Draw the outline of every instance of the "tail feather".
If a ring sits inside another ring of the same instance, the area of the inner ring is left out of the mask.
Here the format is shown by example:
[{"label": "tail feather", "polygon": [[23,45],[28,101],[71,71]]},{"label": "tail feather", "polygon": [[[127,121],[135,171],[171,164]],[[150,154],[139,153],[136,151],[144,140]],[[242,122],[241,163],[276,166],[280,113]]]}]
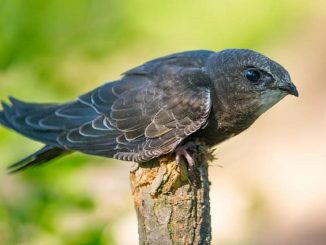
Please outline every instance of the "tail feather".
[{"label": "tail feather", "polygon": [[[31,155],[8,167],[8,172],[13,173],[32,167],[41,165],[55,158],[73,152],[62,148],[61,147],[56,140],[58,135],[64,130],[68,122],[72,121],[70,118],[60,117],[61,121],[56,118],[55,110],[67,104],[49,104],[27,103],[9,96],[10,105],[4,101],[0,101],[3,109],[0,112],[0,124],[30,138],[41,142],[45,144],[44,147]],[[48,118],[52,116],[58,123],[54,125],[59,127],[57,129],[53,129],[53,127],[41,125],[40,121],[44,118]],[[84,121],[74,122],[73,126],[81,125]],[[36,121],[27,121],[28,118],[39,119]],[[89,110],[94,110],[89,107],[84,107]],[[84,119],[88,121],[88,118]]]},{"label": "tail feather", "polygon": [[[55,146],[47,145],[41,149],[31,155],[8,167],[9,173],[13,173],[32,167],[41,165],[53,159],[65,154],[69,153],[71,152]],[[27,113],[31,111],[35,111],[35,106],[38,104],[31,104],[25,103],[11,97],[10,98],[11,106],[4,102],[1,102],[3,109],[0,113],[0,124],[6,127],[14,130],[19,132],[22,131],[13,124],[12,119],[17,111]],[[49,105],[43,104],[45,105],[38,105],[37,109],[38,108],[43,108],[47,107],[48,108],[53,107],[53,105]],[[29,134],[33,133],[30,130]]]},{"label": "tail feather", "polygon": [[33,103],[25,102],[13,97],[14,96],[9,96],[9,100],[11,103],[13,108],[19,112],[22,113],[27,114],[36,110],[44,109],[57,108],[58,106],[58,104],[52,103]]},{"label": "tail feather", "polygon": [[[5,115],[4,111],[0,111],[0,124],[1,124],[6,127],[9,128],[10,128],[10,123],[7,119]],[[4,107],[4,103],[2,103],[3,108]]]},{"label": "tail feather", "polygon": [[8,104],[3,101],[1,101],[1,106],[2,104],[3,109],[4,110],[0,111],[0,124],[1,124],[6,127],[11,128],[12,128],[12,126],[9,120],[8,119],[12,113],[13,113],[11,108]]},{"label": "tail feather", "polygon": [[[46,146],[29,156],[12,165],[11,164],[8,168],[9,173],[15,173],[25,169],[28,168],[41,165],[53,159],[63,155],[71,152],[57,147],[46,145]],[[0,113],[0,117],[1,119],[1,115]]]},{"label": "tail feather", "polygon": [[30,125],[27,121],[28,117],[35,117],[35,115],[40,115],[41,113],[43,117],[40,117],[39,120],[50,116],[55,114],[55,110],[61,105],[55,104],[48,104],[26,103],[16,99],[12,97],[8,97],[11,104],[1,101],[1,103],[3,110],[0,110],[0,124],[21,134],[32,139],[39,141],[47,145],[52,145],[60,147],[57,143],[56,139],[58,135],[62,132],[58,130],[52,130],[48,128],[38,125],[39,121],[35,122],[35,125]]}]

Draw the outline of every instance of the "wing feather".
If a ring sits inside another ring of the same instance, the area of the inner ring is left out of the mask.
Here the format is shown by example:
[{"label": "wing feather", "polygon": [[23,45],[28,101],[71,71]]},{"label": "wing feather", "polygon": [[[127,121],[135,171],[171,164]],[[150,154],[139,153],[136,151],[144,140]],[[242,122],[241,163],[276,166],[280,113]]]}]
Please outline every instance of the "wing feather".
[{"label": "wing feather", "polygon": [[53,104],[42,105],[38,104],[28,104],[11,98],[12,106],[4,105],[4,110],[2,118],[6,125],[27,136],[45,143],[55,145],[67,150],[77,150],[85,153],[117,158],[122,160],[145,161],[173,151],[177,145],[191,134],[200,129],[205,123],[209,115],[211,105],[210,84],[202,69],[211,51],[197,51],[177,54],[154,60],[127,72],[121,80],[108,83],[81,96],[76,101],[61,105]]}]

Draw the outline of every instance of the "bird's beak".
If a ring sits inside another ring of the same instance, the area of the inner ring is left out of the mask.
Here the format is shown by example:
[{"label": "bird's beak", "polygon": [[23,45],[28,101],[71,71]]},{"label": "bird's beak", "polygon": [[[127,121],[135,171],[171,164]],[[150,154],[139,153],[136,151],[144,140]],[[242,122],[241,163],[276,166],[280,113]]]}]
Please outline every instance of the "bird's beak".
[{"label": "bird's beak", "polygon": [[297,97],[299,96],[299,94],[295,85],[290,81],[286,81],[284,82],[280,82],[282,83],[278,84],[278,89],[279,89],[288,93]]}]

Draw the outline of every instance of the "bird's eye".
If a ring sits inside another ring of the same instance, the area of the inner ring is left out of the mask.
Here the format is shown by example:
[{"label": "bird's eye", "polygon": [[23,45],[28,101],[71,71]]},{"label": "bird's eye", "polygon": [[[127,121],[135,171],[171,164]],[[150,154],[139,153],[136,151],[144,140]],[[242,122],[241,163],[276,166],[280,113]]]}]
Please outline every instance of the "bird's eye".
[{"label": "bird's eye", "polygon": [[257,69],[249,68],[251,69],[247,69],[245,72],[245,77],[250,81],[254,83],[258,82],[260,79],[261,75],[260,71],[257,70]]}]

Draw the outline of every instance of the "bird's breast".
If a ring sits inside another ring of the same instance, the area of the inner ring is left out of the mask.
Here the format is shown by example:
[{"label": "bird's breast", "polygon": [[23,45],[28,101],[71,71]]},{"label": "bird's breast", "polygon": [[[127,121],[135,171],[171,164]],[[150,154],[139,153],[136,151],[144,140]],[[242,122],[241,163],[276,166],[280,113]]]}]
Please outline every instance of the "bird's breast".
[{"label": "bird's breast", "polygon": [[216,118],[212,112],[207,121],[207,124],[193,135],[194,138],[197,138],[201,141],[205,142],[207,145],[212,146],[216,145],[232,137],[237,135],[247,129],[257,118],[257,117],[252,114],[242,115],[238,114],[228,115],[224,114],[217,118]]}]

